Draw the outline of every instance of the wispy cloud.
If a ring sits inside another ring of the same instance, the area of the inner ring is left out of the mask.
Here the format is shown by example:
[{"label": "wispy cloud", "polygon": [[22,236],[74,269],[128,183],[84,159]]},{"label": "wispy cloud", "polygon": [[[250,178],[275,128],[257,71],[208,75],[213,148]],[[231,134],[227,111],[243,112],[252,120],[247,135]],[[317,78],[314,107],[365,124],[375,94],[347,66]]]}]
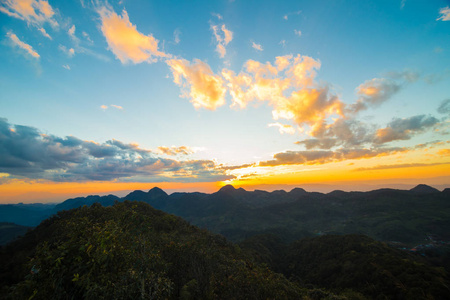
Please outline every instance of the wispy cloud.
[{"label": "wispy cloud", "polygon": [[126,10],[123,10],[121,16],[116,14],[110,7],[104,6],[97,10],[101,18],[101,30],[107,41],[109,48],[120,61],[124,64],[129,62],[136,63],[147,62],[149,63],[156,62],[158,58],[167,57],[167,54],[158,50],[158,40],[154,38],[151,34],[145,35],[138,31],[135,25],[130,22],[128,14]]},{"label": "wispy cloud", "polygon": [[289,19],[289,15],[290,16],[300,15],[302,11],[300,10],[298,11],[290,12],[284,15],[283,18],[284,20],[288,20]]},{"label": "wispy cloud", "polygon": [[215,17],[219,20],[223,20],[223,16],[217,13],[211,13],[211,15]]},{"label": "wispy cloud", "polygon": [[295,132],[295,128],[293,126],[286,124],[282,124],[278,122],[274,123],[271,123],[267,125],[270,127],[278,127],[280,133],[283,134],[285,133],[290,134],[294,134]]},{"label": "wispy cloud", "polygon": [[385,78],[375,78],[365,82],[356,88],[356,93],[358,96],[356,103],[350,106],[349,111],[355,113],[356,113],[362,110],[366,110],[368,107],[372,107],[377,106],[391,98],[395,94],[400,90],[401,86],[399,83],[391,79]]},{"label": "wispy cloud", "polygon": [[66,64],[67,65],[62,65],[63,68],[69,70],[71,70],[70,66]]},{"label": "wispy cloud", "polygon": [[122,110],[123,110],[123,107],[118,105],[112,104],[111,105],[111,106],[117,109]]},{"label": "wispy cloud", "polygon": [[294,29],[294,34],[300,37],[302,34],[302,32],[300,30]]},{"label": "wispy cloud", "polygon": [[261,44],[257,44],[254,42],[252,42],[252,48],[253,48],[258,51],[263,51],[263,48]]},{"label": "wispy cloud", "polygon": [[389,123],[387,127],[377,130],[375,139],[374,143],[382,144],[398,140],[406,140],[410,139],[413,134],[419,133],[425,131],[425,130],[438,124],[439,120],[432,116],[420,115],[407,118],[396,118]]},{"label": "wispy cloud", "polygon": [[[119,110],[123,110],[123,107],[118,105],[112,104],[109,106]],[[107,105],[101,105],[100,108],[104,110],[106,110],[110,107]]]},{"label": "wispy cloud", "polygon": [[443,100],[437,110],[439,113],[444,114],[449,114],[450,116],[450,98],[448,99]]},{"label": "wispy cloud", "polygon": [[322,164],[354,159],[364,159],[395,154],[396,153],[405,152],[410,150],[403,148],[386,148],[382,149],[340,149],[333,151],[327,151],[325,150],[321,151],[317,150],[311,151],[291,151],[281,152],[274,155],[272,160],[259,162],[259,166],[297,165],[305,165]]},{"label": "wispy cloud", "polygon": [[47,38],[51,40],[52,40],[52,37],[47,33],[45,29],[41,27],[41,28],[38,29],[42,34],[43,35]]},{"label": "wispy cloud", "polygon": [[11,31],[10,31],[5,35],[12,41],[13,45],[14,45],[24,50],[30,55],[35,58],[39,58],[41,56],[28,44],[27,44],[19,39],[16,34],[15,34]]},{"label": "wispy cloud", "polygon": [[157,148],[160,153],[163,154],[171,156],[182,155],[189,155],[194,153],[194,151],[192,148],[185,146],[178,146],[180,147],[173,146],[169,147],[163,146],[161,146]]},{"label": "wispy cloud", "polygon": [[47,1],[43,0],[5,0],[0,3],[0,11],[12,17],[20,19],[26,21],[27,23],[39,28],[41,28],[43,24],[47,22],[56,28],[58,25],[57,21],[54,18],[55,13],[51,5]]},{"label": "wispy cloud", "polygon": [[175,29],[173,34],[174,36],[174,42],[175,44],[179,44],[181,40],[180,41],[181,31],[179,29]]},{"label": "wispy cloud", "polygon": [[219,54],[222,59],[226,54],[226,46],[232,41],[233,37],[233,32],[231,31],[226,28],[225,24],[221,24],[223,25],[220,28],[216,25],[212,25],[211,28],[213,31],[214,36],[217,43],[216,50],[217,54],[218,52]]},{"label": "wispy cloud", "polygon": [[435,20],[450,21],[450,9],[447,5],[447,7],[443,8],[442,7],[439,12],[440,16]]},{"label": "wispy cloud", "polygon": [[423,167],[427,167],[439,165],[443,165],[450,164],[450,162],[442,162],[440,163],[414,163],[400,164],[384,165],[380,165],[373,167],[363,167],[354,169],[354,171],[367,171],[380,170],[393,169],[404,168]]},{"label": "wispy cloud", "polygon": [[61,51],[67,55],[69,57],[73,57],[75,54],[75,50],[72,48],[67,48],[67,47],[63,45],[59,45],[58,47],[60,51]]}]

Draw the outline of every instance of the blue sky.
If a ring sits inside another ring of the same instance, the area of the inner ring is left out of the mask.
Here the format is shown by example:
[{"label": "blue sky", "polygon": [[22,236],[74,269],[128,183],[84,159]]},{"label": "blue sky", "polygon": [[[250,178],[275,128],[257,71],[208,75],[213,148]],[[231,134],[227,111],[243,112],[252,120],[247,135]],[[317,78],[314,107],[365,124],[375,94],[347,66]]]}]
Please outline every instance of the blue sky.
[{"label": "blue sky", "polygon": [[[318,173],[340,168],[336,163],[348,162],[347,166],[376,169],[381,165],[405,170],[395,176],[391,173],[360,176],[365,180],[386,178],[391,183],[409,182],[422,172],[429,182],[445,186],[450,175],[444,166],[449,163],[450,59],[450,3],[446,1],[171,1],[67,1],[5,0],[0,6],[0,114],[6,130],[15,130],[17,124],[36,130],[37,135],[15,134],[1,140],[0,151],[4,157],[0,162],[0,170],[3,188],[18,182],[46,182],[50,193],[54,182],[201,182],[230,183],[252,186],[278,184],[285,178],[292,185],[317,182],[320,177],[292,176],[311,168]],[[152,160],[124,173],[119,172],[119,158],[133,165],[145,158],[135,154],[114,152],[112,156],[94,156],[87,145],[114,147],[112,139],[145,151]],[[51,165],[21,154],[21,147],[39,148],[53,160]],[[180,164],[207,162],[212,166],[170,168],[162,162],[166,159]],[[55,139],[46,140],[42,135],[60,138],[74,137],[86,143],[64,144]],[[84,156],[72,161],[62,154],[77,150]],[[109,170],[98,168],[100,163],[110,164]]]}]

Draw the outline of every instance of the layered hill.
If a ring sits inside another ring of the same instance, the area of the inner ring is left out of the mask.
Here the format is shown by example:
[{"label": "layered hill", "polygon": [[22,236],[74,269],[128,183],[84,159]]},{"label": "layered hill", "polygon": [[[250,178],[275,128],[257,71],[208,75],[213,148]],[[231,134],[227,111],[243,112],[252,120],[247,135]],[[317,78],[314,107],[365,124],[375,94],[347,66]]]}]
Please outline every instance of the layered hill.
[{"label": "layered hill", "polygon": [[106,196],[93,196],[70,199],[47,211],[31,212],[26,208],[21,207],[23,214],[15,212],[13,218],[1,211],[8,208],[20,209],[14,206],[0,206],[0,216],[8,216],[7,220],[1,220],[29,226],[31,222],[36,225],[47,216],[58,211],[96,203],[106,206],[126,200],[145,202],[158,209],[182,217],[193,224],[221,234],[234,241],[241,241],[254,235],[272,233],[278,235],[288,242],[304,237],[326,234],[364,234],[381,241],[390,241],[400,243],[410,248],[419,244],[427,243],[430,235],[445,241],[450,241],[450,196],[446,189],[442,192],[425,185],[420,185],[410,190],[383,189],[367,192],[352,192],[334,191],[327,194],[311,192],[298,188],[288,192],[282,190],[270,192],[257,190],[248,192],[241,188],[237,189],[231,186],[225,186],[215,193],[174,193],[169,195],[159,188],[153,188],[147,192],[135,191],[121,198],[112,195]]}]

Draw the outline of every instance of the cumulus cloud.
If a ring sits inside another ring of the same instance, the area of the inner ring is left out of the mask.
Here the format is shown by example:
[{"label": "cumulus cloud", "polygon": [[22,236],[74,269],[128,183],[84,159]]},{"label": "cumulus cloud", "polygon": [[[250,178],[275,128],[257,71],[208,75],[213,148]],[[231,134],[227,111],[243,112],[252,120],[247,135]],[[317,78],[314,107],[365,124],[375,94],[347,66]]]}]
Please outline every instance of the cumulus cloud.
[{"label": "cumulus cloud", "polygon": [[442,7],[439,12],[440,16],[435,20],[450,21],[450,9],[447,5],[447,7],[443,8]]},{"label": "cumulus cloud", "polygon": [[252,48],[253,48],[258,51],[263,51],[263,48],[261,44],[257,44],[254,42],[252,42]]},{"label": "cumulus cloud", "polygon": [[315,82],[316,70],[320,68],[320,62],[306,56],[296,55],[278,56],[273,64],[268,62],[264,64],[250,59],[245,63],[244,70],[237,75],[232,71],[223,68],[222,75],[225,80],[232,99],[233,104],[244,108],[250,101],[266,101],[273,107],[272,114],[275,120],[284,119],[289,120],[300,126],[309,125],[312,130],[323,123],[332,115],[343,115],[343,103],[335,96],[331,95],[327,86],[320,86]]},{"label": "cumulus cloud", "polygon": [[[156,180],[179,181],[200,181],[223,180],[232,178],[224,173],[215,162],[207,160],[179,160],[163,158],[146,149],[141,148],[135,144],[128,144],[115,140],[111,140],[104,143],[98,143],[83,140],[70,136],[62,138],[56,136],[43,134],[33,127],[8,124],[6,119],[0,118],[0,172],[32,179],[43,179],[56,181],[117,180],[143,180],[152,181]],[[174,147],[172,151],[189,152],[188,147]]]},{"label": "cumulus cloud", "polygon": [[30,55],[35,58],[39,58],[41,56],[28,44],[27,44],[19,39],[16,34],[15,34],[11,31],[10,31],[5,35],[12,41],[13,45],[14,45],[24,50]]},{"label": "cumulus cloud", "polygon": [[322,164],[352,159],[362,159],[382,156],[391,155],[396,153],[408,151],[406,148],[389,148],[367,149],[362,148],[358,149],[346,149],[342,148],[334,151],[319,150],[307,151],[288,151],[275,154],[272,160],[259,162],[259,166],[297,165],[303,165]]},{"label": "cumulus cloud", "polygon": [[124,64],[129,62],[136,63],[147,62],[149,63],[156,62],[158,58],[167,57],[167,54],[158,50],[158,40],[154,38],[151,34],[145,35],[138,31],[135,25],[130,22],[128,14],[126,10],[123,10],[121,16],[116,14],[111,8],[104,6],[97,10],[101,18],[101,30],[107,41],[109,48],[120,61]]},{"label": "cumulus cloud", "polygon": [[220,28],[216,25],[212,25],[211,28],[213,31],[213,33],[217,43],[216,50],[219,54],[222,59],[226,54],[226,47],[228,43],[232,41],[233,37],[233,32],[227,29],[224,23]]},{"label": "cumulus cloud", "polygon": [[358,96],[356,103],[351,105],[348,112],[356,113],[369,107],[377,106],[384,102],[390,98],[396,93],[400,90],[401,85],[394,80],[386,78],[375,78],[365,82],[356,88],[356,93]]},{"label": "cumulus cloud", "polygon": [[387,125],[389,126],[377,130],[376,135],[374,142],[378,144],[381,144],[397,140],[406,140],[410,139],[413,134],[420,133],[435,125],[439,123],[439,120],[432,116],[421,115],[417,115],[409,118],[396,118]]},{"label": "cumulus cloud", "polygon": [[225,94],[226,90],[224,86],[224,80],[219,76],[213,73],[209,65],[199,60],[195,60],[191,63],[183,59],[173,59],[165,61],[169,65],[174,77],[174,82],[183,88],[182,97],[190,98],[195,108],[205,108],[210,110],[214,110],[225,103]]},{"label": "cumulus cloud", "polygon": [[0,5],[0,11],[12,17],[20,19],[26,21],[27,23],[39,28],[41,28],[43,24],[47,22],[54,27],[58,26],[57,22],[54,18],[55,13],[48,1],[42,0],[4,0]]}]

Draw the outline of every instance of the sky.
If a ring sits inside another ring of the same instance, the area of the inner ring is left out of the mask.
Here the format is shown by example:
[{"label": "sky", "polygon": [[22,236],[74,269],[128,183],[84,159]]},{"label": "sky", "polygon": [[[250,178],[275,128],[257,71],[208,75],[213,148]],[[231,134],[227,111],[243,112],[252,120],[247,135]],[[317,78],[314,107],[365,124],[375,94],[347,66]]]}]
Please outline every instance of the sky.
[{"label": "sky", "polygon": [[85,0],[74,1],[2,0],[0,4],[0,203],[33,202],[59,202],[71,197],[93,194],[122,194],[135,189],[147,190],[156,186],[168,191],[194,191],[213,192],[227,184],[250,190],[258,189],[271,190],[302,187],[309,191],[368,190],[382,187],[407,188],[423,183],[442,189],[450,186],[450,2],[401,0],[369,1],[320,0],[316,1],[160,1],[126,0],[119,1]]}]

